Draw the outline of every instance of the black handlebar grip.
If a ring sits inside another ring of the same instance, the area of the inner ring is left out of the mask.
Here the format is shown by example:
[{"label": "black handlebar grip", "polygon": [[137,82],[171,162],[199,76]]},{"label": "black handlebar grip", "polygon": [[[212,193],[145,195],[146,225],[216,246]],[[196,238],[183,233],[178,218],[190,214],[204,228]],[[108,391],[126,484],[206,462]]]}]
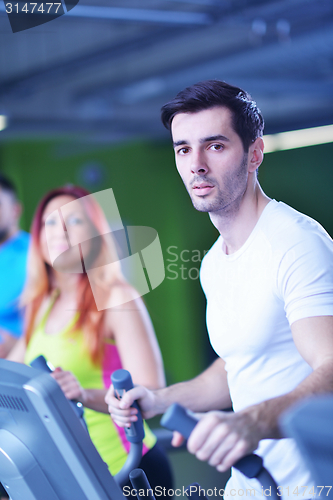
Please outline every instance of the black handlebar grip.
[{"label": "black handlebar grip", "polygon": [[36,369],[47,372],[52,372],[52,370],[47,363],[47,362],[44,356],[40,355],[32,361],[31,360],[30,366]]},{"label": "black handlebar grip", "polygon": [[[129,477],[133,488],[137,492],[137,496],[138,500],[145,500],[147,497],[153,500],[156,500],[151,486],[144,471],[141,469],[134,469],[129,473]],[[141,493],[139,492],[143,492],[143,496]]]},{"label": "black handlebar grip", "polygon": [[201,493],[205,491],[205,490],[201,488],[199,484],[195,482],[194,482],[187,487],[185,491],[186,496],[192,500],[208,500],[206,496]]},{"label": "black handlebar grip", "polygon": [[[126,370],[120,369],[112,373],[111,378],[115,393],[115,396],[121,399],[124,393],[134,387],[130,373]],[[138,411],[137,415],[138,419],[137,421],[132,423],[130,427],[124,429],[126,434],[127,440],[132,443],[137,443],[142,441],[145,435],[144,433],[143,422],[140,409],[136,401],[135,400],[131,407],[135,407]]]},{"label": "black handlebar grip", "polygon": [[177,403],[173,403],[167,410],[162,417],[160,423],[162,426],[172,431],[176,430],[182,434],[187,440],[196,425],[198,421],[193,412],[183,407]]},{"label": "black handlebar grip", "polygon": [[[186,409],[177,403],[175,403],[169,407],[163,416],[160,422],[162,426],[172,431],[176,430],[181,433],[184,437],[188,439],[198,421],[192,411]],[[259,456],[254,454],[250,454],[245,456],[235,463],[233,466],[249,478],[254,478],[260,473],[263,467],[263,459]]]}]

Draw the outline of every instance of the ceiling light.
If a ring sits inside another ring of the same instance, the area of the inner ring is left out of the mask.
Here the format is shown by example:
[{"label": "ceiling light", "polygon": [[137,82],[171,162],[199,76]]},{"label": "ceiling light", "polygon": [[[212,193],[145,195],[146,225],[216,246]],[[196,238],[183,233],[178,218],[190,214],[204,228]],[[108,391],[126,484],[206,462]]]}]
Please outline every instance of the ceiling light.
[{"label": "ceiling light", "polygon": [[7,116],[5,115],[0,115],[0,131],[4,130],[7,127],[8,123]]},{"label": "ceiling light", "polygon": [[333,142],[333,125],[324,126],[311,128],[291,131],[270,135],[266,135],[263,137],[265,145],[265,153],[268,153],[276,151],[287,150],[322,144]]}]

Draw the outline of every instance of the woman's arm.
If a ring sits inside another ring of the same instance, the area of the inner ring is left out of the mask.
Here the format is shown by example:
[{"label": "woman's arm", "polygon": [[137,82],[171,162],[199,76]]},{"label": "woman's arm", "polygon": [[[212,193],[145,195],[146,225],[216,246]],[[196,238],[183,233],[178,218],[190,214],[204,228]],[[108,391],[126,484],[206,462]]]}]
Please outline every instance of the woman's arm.
[{"label": "woman's arm", "polygon": [[72,372],[63,370],[58,366],[50,375],[58,382],[67,399],[73,400],[81,402],[83,406],[103,413],[108,413],[106,404],[104,399],[108,389],[84,389]]},{"label": "woman's arm", "polygon": [[162,357],[150,317],[142,299],[137,297],[137,292],[130,286],[126,284],[114,287],[112,298],[116,304],[120,304],[108,310],[106,314],[106,326],[108,334],[114,339],[122,362],[123,368],[130,372],[134,383],[142,385],[151,389],[157,389],[165,387],[165,378]]},{"label": "woman's arm", "polygon": [[21,363],[24,363],[25,354],[26,350],[26,345],[24,336],[22,336],[15,344],[11,350],[6,358],[8,360]]},{"label": "woman's arm", "polygon": [[[106,311],[105,324],[106,337],[114,339],[120,356],[123,368],[130,372],[134,383],[143,385],[151,389],[157,389],[165,387],[165,381],[162,358],[153,327],[147,310],[141,298],[137,298],[137,293],[128,284],[114,286],[112,297],[114,303],[120,304]],[[108,389],[84,389],[72,373],[58,368],[51,374],[59,384],[68,399],[74,399],[80,401],[84,406],[100,412],[108,413],[108,407],[104,400]]]},{"label": "woman's arm", "polygon": [[5,330],[0,327],[0,358],[6,358],[12,350],[18,339],[17,337],[13,336],[10,332]]},{"label": "woman's arm", "polygon": [[[22,335],[17,341],[9,352],[6,358],[8,360],[21,363],[24,363],[26,351],[26,341],[25,334]],[[41,318],[44,313],[48,303],[45,299],[39,309],[37,313],[35,318],[34,325],[38,324]],[[32,312],[31,304],[26,307],[24,319],[26,324],[29,322]]]}]

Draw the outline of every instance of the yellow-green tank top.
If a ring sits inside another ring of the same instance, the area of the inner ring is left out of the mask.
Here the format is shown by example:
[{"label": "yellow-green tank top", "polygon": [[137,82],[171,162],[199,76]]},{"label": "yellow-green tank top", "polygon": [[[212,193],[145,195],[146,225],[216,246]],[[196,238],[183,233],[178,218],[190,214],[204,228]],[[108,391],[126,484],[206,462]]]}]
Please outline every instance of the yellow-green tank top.
[{"label": "yellow-green tank top", "polygon": [[[45,326],[48,315],[53,305],[53,301],[35,330],[27,347],[25,357],[25,363],[28,364],[39,355],[43,355],[55,367],[60,366],[63,370],[71,371],[84,389],[101,389],[110,387],[110,377],[112,372],[122,367],[118,351],[114,342],[110,341],[105,343],[104,356],[101,365],[97,366],[92,363],[88,351],[85,346],[82,331],[69,332],[77,317],[65,328],[55,335],[49,335],[45,333]],[[129,447],[124,430],[113,423],[109,415],[85,408],[84,415],[91,439],[103,459],[107,464],[113,476],[121,469],[126,459]],[[145,436],[143,450],[143,454],[153,447],[156,442],[156,438],[145,422]]]}]

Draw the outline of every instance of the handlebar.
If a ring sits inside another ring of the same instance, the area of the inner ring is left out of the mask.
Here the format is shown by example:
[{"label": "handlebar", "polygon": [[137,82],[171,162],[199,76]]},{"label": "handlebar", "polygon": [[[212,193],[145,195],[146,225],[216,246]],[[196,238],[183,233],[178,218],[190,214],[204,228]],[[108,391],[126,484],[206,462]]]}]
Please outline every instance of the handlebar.
[{"label": "handlebar", "polygon": [[[256,478],[265,489],[271,487],[272,487],[272,499],[278,499],[277,490],[277,486],[274,480],[267,470],[263,466],[263,461],[261,457],[255,454],[249,454],[237,461],[233,466],[249,478]],[[184,437],[188,439],[198,421],[193,412],[184,408],[180,404],[175,403],[168,408],[161,420],[161,425],[172,431],[176,430],[181,433]]]},{"label": "handlebar", "polygon": [[[44,356],[40,355],[32,361],[31,360],[30,366],[34,368],[42,371],[51,373],[53,371]],[[82,403],[79,402],[75,400],[69,400],[70,403],[76,414],[79,418],[84,428],[87,430],[87,427],[84,418],[84,411]]]},{"label": "handlebar", "polygon": [[142,469],[135,469],[130,472],[129,477],[133,488],[138,493],[136,493],[138,500],[146,500],[146,497],[151,500],[155,500],[155,496],[145,473]]},{"label": "handlebar", "polygon": [[[143,421],[138,404],[135,401],[132,406],[138,408],[138,420],[132,423],[130,428],[125,428],[125,431],[127,439],[131,444],[129,452],[125,463],[122,468],[114,477],[114,478],[120,487],[124,486],[128,481],[130,472],[138,466],[142,457],[142,442],[144,435]],[[114,371],[111,376],[111,380],[115,390],[116,395],[121,398],[124,392],[133,388],[133,384],[130,373],[122,369]],[[30,364],[34,368],[49,373],[53,371],[47,362],[44,356],[41,355],[34,359]],[[74,400],[69,400],[69,401],[83,426],[88,431],[84,418],[84,410],[82,404]]]},{"label": "handlebar", "polygon": [[[130,373],[127,370],[121,369],[114,371],[111,376],[111,380],[114,388],[115,394],[118,399],[121,399],[125,392],[133,388],[134,387]],[[138,411],[137,417],[139,417],[137,421],[132,423],[130,427],[125,428],[126,437],[129,442],[133,443],[137,443],[141,442],[144,438],[143,420],[141,414],[140,409],[136,401],[132,405],[133,409],[135,407]]]},{"label": "handlebar", "polygon": [[[137,467],[141,460],[144,434],[143,422],[139,406],[136,401],[131,405],[139,410],[137,415],[138,421],[131,423],[130,428],[125,428],[125,432],[127,439],[131,444],[129,453],[125,463],[121,470],[115,475],[115,479],[120,486],[122,486],[126,484],[128,480],[130,472]],[[120,400],[124,393],[134,387],[130,373],[126,370],[120,369],[112,373],[111,378],[115,394]]]}]

